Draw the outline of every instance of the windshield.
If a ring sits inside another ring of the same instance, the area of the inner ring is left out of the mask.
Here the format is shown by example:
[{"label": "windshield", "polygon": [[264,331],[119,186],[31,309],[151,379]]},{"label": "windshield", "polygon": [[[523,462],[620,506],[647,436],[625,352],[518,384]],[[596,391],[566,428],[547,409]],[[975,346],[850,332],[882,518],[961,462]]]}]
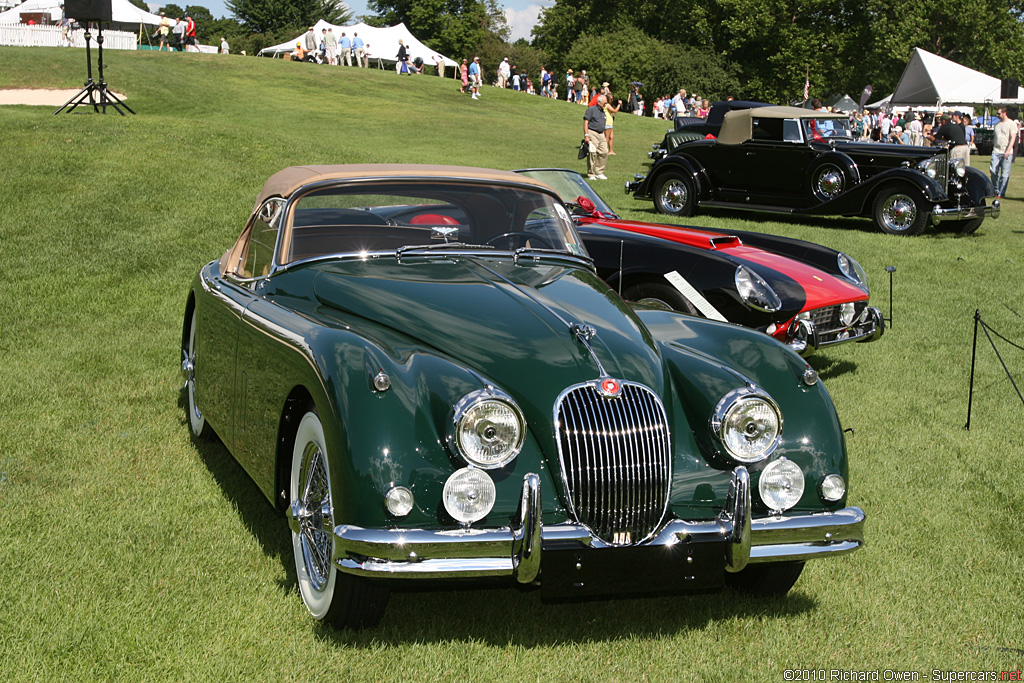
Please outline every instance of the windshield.
[{"label": "windshield", "polygon": [[849,121],[846,119],[833,119],[835,118],[819,119],[812,118],[810,119],[802,119],[802,123],[807,140],[842,139],[851,140],[853,139]]},{"label": "windshield", "polygon": [[615,215],[613,211],[578,172],[561,169],[538,169],[536,170],[519,170],[515,172],[541,181],[553,188],[564,203],[572,205],[577,203],[577,197],[585,197],[593,203],[597,211],[609,217]]},{"label": "windshield", "polygon": [[501,252],[527,248],[563,252],[583,256],[585,252],[564,206],[547,193],[517,186],[426,179],[342,184],[319,188],[307,192],[292,202],[286,230],[279,247],[278,262],[282,265],[333,254],[366,254],[397,251],[409,247],[460,247]]}]

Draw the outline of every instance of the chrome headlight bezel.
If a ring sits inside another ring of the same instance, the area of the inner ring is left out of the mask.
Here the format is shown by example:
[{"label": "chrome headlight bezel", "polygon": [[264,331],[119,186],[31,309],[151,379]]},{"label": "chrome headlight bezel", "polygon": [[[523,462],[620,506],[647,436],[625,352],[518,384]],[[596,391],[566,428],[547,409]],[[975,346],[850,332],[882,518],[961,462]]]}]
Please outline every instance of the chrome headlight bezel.
[{"label": "chrome headlight bezel", "polygon": [[758,491],[762,501],[774,513],[779,514],[794,507],[802,497],[805,490],[805,476],[803,470],[796,463],[783,457],[768,464],[761,472],[759,476]]},{"label": "chrome headlight bezel", "polygon": [[867,293],[869,291],[866,273],[862,266],[854,259],[847,254],[841,252],[837,254],[837,264],[840,271],[845,277]]},{"label": "chrome headlight bezel", "polygon": [[736,270],[734,277],[734,282],[741,299],[747,306],[763,312],[774,313],[782,308],[782,301],[771,287],[761,276],[745,265],[739,265]]},{"label": "chrome headlight bezel", "polygon": [[938,177],[938,165],[940,162],[940,157],[936,156],[932,156],[919,162],[916,167],[930,178],[935,179]]},{"label": "chrome headlight bezel", "polygon": [[[720,446],[722,454],[736,463],[747,464],[759,462],[771,456],[781,441],[784,424],[783,415],[777,403],[765,392],[755,387],[749,386],[736,389],[725,395],[717,405],[713,413],[710,423],[712,435]],[[765,438],[749,431],[751,427],[757,429],[758,421],[750,418],[749,412],[751,408],[755,409],[762,408],[760,415],[773,423]],[[742,452],[735,445],[745,439],[749,440],[748,433],[765,442],[762,446],[750,452]]]},{"label": "chrome headlight bezel", "polygon": [[963,159],[959,158],[952,158],[949,160],[950,166],[957,177],[963,178],[966,174],[966,165]]},{"label": "chrome headlight bezel", "polygon": [[[487,387],[467,394],[454,406],[447,436],[447,444],[450,451],[467,463],[484,470],[497,469],[503,467],[516,458],[521,450],[525,440],[526,430],[526,422],[522,412],[510,395],[493,387]],[[479,444],[474,444],[474,436],[471,430],[476,429],[478,439],[481,425],[477,420],[483,421],[488,410],[506,411],[504,417],[511,418],[504,424],[496,425],[492,422],[482,425],[483,429],[511,429],[512,434],[502,440],[498,452],[486,458],[480,452]]]}]

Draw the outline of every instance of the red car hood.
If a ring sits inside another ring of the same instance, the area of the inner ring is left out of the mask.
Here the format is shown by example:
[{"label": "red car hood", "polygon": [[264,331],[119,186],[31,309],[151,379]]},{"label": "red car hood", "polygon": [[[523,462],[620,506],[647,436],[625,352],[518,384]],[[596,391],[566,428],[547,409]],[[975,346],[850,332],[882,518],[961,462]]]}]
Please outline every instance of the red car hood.
[{"label": "red car hood", "polygon": [[641,222],[618,219],[591,219],[584,218],[582,222],[630,231],[672,241],[692,247],[716,252],[743,262],[772,269],[786,275],[800,284],[806,295],[805,311],[843,303],[868,300],[868,294],[848,280],[786,256],[777,254],[755,247],[746,245],[737,237],[717,232],[688,227],[667,227]]}]

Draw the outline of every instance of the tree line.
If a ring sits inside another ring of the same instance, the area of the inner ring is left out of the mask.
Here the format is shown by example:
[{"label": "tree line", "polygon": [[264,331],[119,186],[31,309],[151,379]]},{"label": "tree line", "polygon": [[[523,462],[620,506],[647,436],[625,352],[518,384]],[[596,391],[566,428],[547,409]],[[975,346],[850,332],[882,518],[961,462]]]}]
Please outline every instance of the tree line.
[{"label": "tree line", "polygon": [[[971,3],[895,3],[885,0],[707,0],[701,3],[681,3],[677,0],[632,0],[626,4],[596,0],[559,0],[542,11],[530,39],[511,42],[499,0],[368,0],[370,15],[358,18],[371,25],[388,26],[402,21],[423,44],[456,60],[478,55],[489,75],[506,55],[522,71],[536,78],[543,65],[558,75],[568,68],[585,69],[599,80],[611,82],[614,92],[626,93],[629,81],[642,81],[647,100],[685,88],[711,100],[733,97],[783,103],[802,98],[806,78],[813,97],[848,93],[856,100],[865,86],[871,84],[878,98],[893,90],[915,46],[995,77],[1024,79],[1024,0],[975,0]],[[215,44],[226,35],[234,50],[245,49],[250,54],[293,37],[322,18],[333,24],[348,24],[356,19],[341,0],[228,0],[233,18],[214,19],[206,7],[166,5],[162,8],[169,16],[190,14],[196,20],[199,42]]]}]

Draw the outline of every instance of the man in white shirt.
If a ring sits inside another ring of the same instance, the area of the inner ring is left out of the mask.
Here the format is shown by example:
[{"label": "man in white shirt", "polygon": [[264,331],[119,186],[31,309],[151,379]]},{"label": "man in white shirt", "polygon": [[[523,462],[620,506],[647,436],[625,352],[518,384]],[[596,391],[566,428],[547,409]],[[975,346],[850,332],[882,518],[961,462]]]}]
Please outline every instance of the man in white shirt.
[{"label": "man in white shirt", "polygon": [[1016,122],[1008,117],[1006,106],[999,106],[998,113],[1000,121],[995,125],[993,148],[990,163],[990,173],[997,197],[1001,198],[1005,196],[1013,160],[1013,156],[1018,134],[1018,127]]}]

